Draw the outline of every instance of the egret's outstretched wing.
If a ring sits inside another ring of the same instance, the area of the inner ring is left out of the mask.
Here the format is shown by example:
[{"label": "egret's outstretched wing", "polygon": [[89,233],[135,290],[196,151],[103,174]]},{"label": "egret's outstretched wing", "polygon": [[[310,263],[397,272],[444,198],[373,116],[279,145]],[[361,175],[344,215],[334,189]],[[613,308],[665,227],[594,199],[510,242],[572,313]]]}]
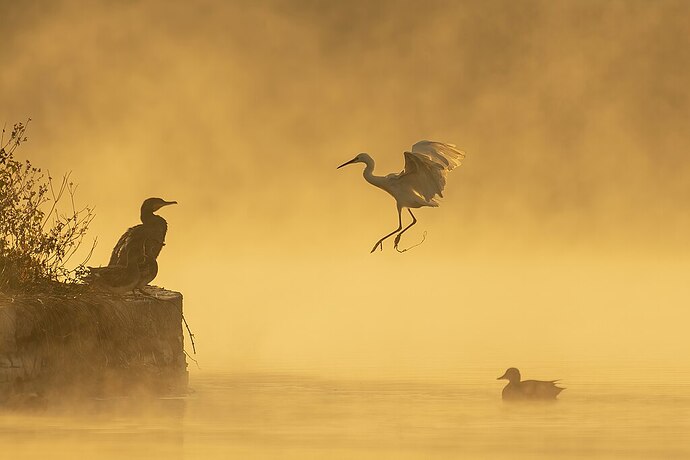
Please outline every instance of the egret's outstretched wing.
[{"label": "egret's outstretched wing", "polygon": [[430,203],[435,203],[433,200],[436,195],[443,197],[442,193],[446,183],[446,173],[460,165],[465,156],[464,152],[460,151],[454,145],[430,141],[421,141],[413,145],[411,152],[404,152],[405,160],[405,166],[398,178],[406,183],[417,194]]},{"label": "egret's outstretched wing", "polygon": [[458,150],[456,145],[424,140],[413,145],[411,153],[423,160],[439,165],[445,170],[450,171],[461,164],[465,156],[465,152]]}]

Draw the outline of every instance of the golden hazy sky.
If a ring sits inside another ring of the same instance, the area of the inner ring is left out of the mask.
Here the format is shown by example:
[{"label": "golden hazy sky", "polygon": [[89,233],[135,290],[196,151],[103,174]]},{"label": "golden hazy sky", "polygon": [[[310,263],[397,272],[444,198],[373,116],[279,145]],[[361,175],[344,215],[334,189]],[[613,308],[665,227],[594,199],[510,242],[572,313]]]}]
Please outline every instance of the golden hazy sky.
[{"label": "golden hazy sky", "polygon": [[[237,362],[263,359],[270,364],[308,356],[312,364],[330,361],[338,350],[360,350],[364,363],[374,354],[381,361],[407,355],[400,343],[410,337],[422,356],[454,348],[456,331],[484,331],[496,325],[510,342],[509,323],[527,315],[521,329],[548,335],[560,357],[588,330],[600,345],[609,334],[584,313],[571,329],[560,326],[565,314],[545,292],[561,296],[578,270],[589,274],[580,285],[590,286],[565,302],[569,312],[586,303],[616,324],[621,311],[601,309],[623,295],[640,302],[633,331],[621,324],[615,331],[624,343],[636,343],[647,321],[644,299],[659,298],[653,288],[634,296],[630,287],[646,279],[643,268],[628,280],[621,270],[630,260],[662,258],[685,264],[690,184],[689,94],[690,68],[690,3],[683,1],[290,1],[108,2],[0,0],[0,120],[9,124],[31,117],[30,141],[16,153],[57,174],[72,170],[80,202],[97,206],[91,234],[100,240],[92,264],[105,263],[112,244],[126,227],[136,223],[141,199],[154,195],[180,202],[162,211],[171,226],[157,282],[186,293],[190,319],[195,317],[208,348],[223,349]],[[444,201],[438,209],[420,211],[418,227],[406,234],[411,245],[427,230],[426,243],[408,254],[367,254],[374,241],[397,225],[393,200],[364,182],[359,165],[336,171],[335,167],[363,150],[375,157],[379,175],[402,169],[402,152],[422,138],[454,143],[468,153],[464,166],[450,173]],[[516,297],[486,297],[498,284],[505,291],[525,267],[538,266],[517,288]],[[209,283],[226,283],[229,298],[215,303]],[[679,338],[663,349],[668,354],[687,343]],[[213,320],[218,311],[227,312],[227,328]],[[513,253],[519,262],[495,265]],[[612,286],[596,284],[615,273]],[[538,340],[518,350],[541,349]],[[429,325],[423,333],[409,325]],[[555,315],[557,326],[543,321]]]}]

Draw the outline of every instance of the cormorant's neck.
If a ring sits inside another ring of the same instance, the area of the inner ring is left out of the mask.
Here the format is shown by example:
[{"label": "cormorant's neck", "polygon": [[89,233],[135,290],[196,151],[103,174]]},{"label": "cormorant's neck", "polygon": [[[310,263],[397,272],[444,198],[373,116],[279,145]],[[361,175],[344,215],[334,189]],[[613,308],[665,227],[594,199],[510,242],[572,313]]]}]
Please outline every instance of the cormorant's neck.
[{"label": "cormorant's neck", "polygon": [[156,223],[161,222],[165,223],[166,222],[162,217],[157,215],[152,212],[154,211],[146,210],[142,209],[141,211],[141,215],[140,215],[142,223],[146,224],[149,223]]}]

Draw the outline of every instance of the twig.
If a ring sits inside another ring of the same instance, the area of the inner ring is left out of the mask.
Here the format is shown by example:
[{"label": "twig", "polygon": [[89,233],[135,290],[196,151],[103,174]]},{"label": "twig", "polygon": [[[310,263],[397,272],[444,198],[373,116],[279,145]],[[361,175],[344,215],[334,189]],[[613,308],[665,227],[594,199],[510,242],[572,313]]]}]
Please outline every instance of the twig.
[{"label": "twig", "polygon": [[[50,172],[48,169],[48,179],[49,189],[53,198],[51,207],[48,213],[45,214],[45,219],[41,227],[42,228],[45,226],[49,219],[53,214],[56,209],[57,204],[61,198],[65,188],[67,182],[71,173],[72,172],[68,173],[63,176],[61,185],[57,195],[56,194],[53,185],[53,180],[50,174]],[[59,218],[58,212],[56,210],[55,215]]]},{"label": "twig", "polygon": [[[187,330],[190,340],[194,355],[196,353],[194,338],[195,335],[192,333],[190,328],[182,311],[181,312],[181,317],[184,324]],[[138,289],[143,295],[151,298],[161,302],[168,302],[174,299],[161,299],[151,294],[147,293],[142,289]]]},{"label": "twig", "polygon": [[96,247],[98,242],[98,238],[96,237],[95,236],[93,243],[89,252],[85,259],[78,265],[81,266],[85,266],[91,258]]},{"label": "twig", "polygon": [[194,355],[195,354],[196,354],[194,338],[194,334],[192,333],[190,328],[184,316],[184,314],[181,315],[181,316],[184,323],[188,332]]},{"label": "twig", "polygon": [[199,364],[197,360],[190,355],[189,355],[187,351],[183,349],[183,351],[187,357],[193,361],[195,361],[194,362],[199,370],[201,369]]}]

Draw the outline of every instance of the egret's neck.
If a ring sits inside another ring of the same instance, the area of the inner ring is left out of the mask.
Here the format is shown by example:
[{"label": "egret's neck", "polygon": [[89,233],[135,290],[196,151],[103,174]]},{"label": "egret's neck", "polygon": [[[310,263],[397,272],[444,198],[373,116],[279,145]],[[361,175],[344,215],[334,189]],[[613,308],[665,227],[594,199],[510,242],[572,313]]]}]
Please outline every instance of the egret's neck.
[{"label": "egret's neck", "polygon": [[363,176],[367,182],[375,186],[380,187],[383,179],[383,177],[377,176],[373,174],[375,163],[372,158],[366,158],[364,162],[366,166],[363,172]]}]

